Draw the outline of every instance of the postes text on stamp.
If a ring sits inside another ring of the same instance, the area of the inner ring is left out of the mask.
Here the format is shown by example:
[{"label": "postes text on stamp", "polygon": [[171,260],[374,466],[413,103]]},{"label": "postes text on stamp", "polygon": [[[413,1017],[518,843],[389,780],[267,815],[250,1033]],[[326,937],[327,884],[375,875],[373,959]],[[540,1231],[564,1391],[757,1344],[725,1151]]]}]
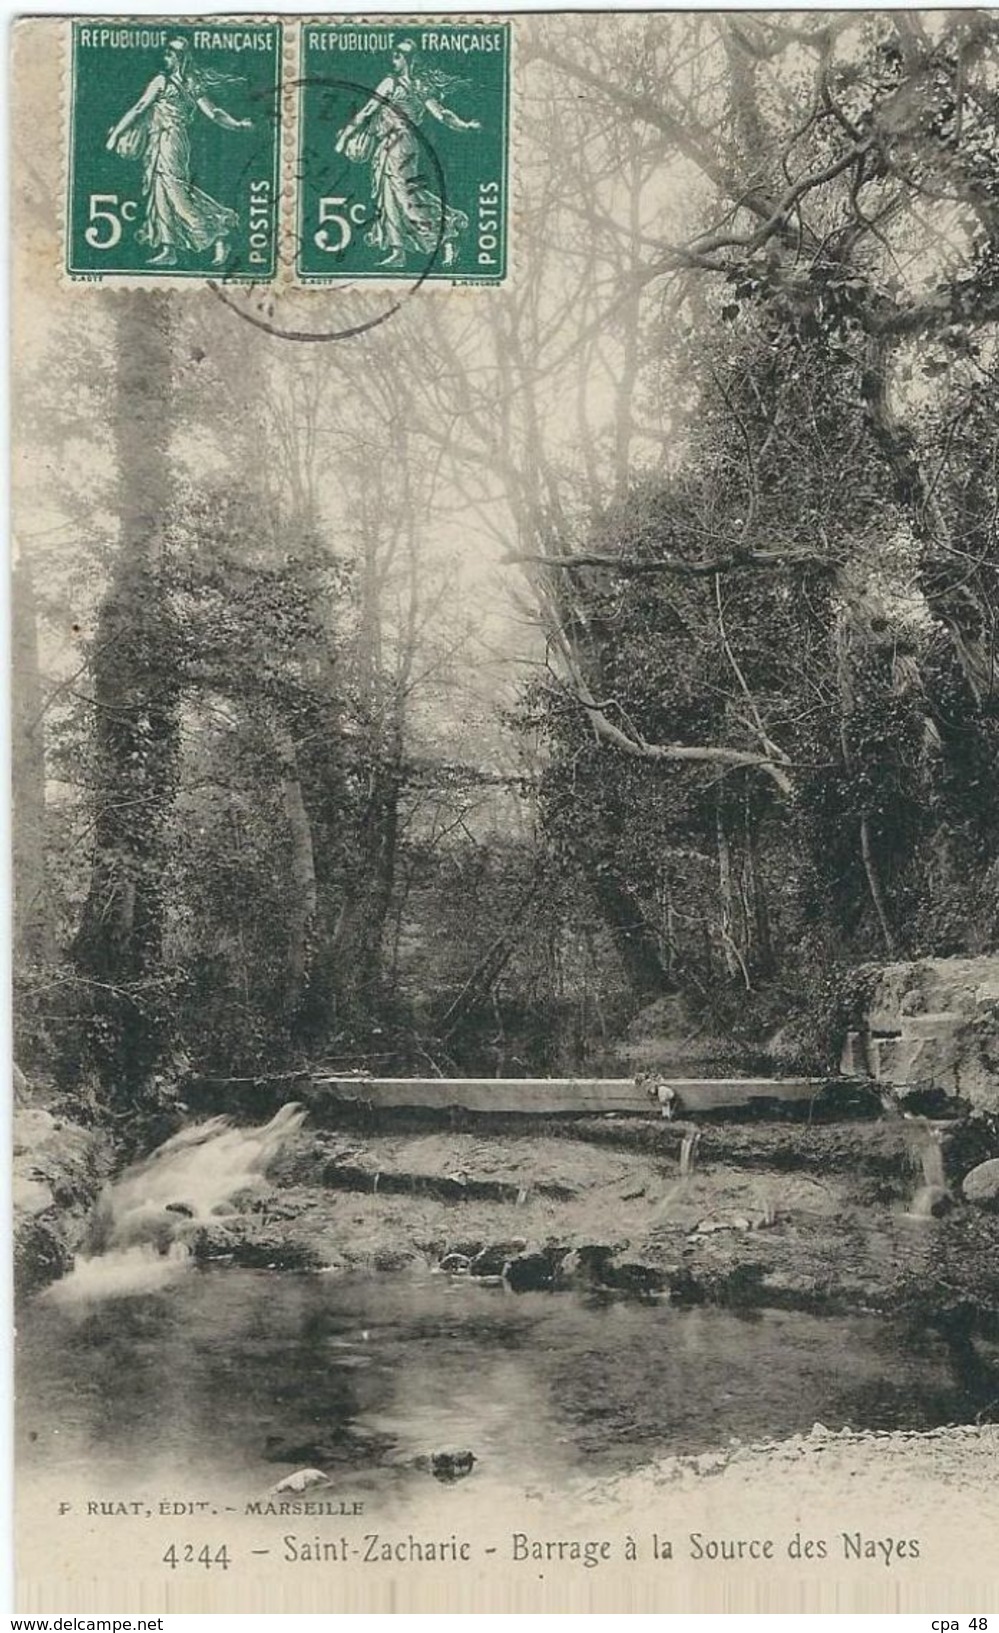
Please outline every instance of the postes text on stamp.
[{"label": "postes text on stamp", "polygon": [[116,18],[73,22],[70,90],[66,268],[70,275],[268,280],[276,276],[281,114],[282,24],[273,22],[208,19],[193,24]]},{"label": "postes text on stamp", "polygon": [[367,22],[357,20],[302,25],[298,173],[297,274],[305,282],[369,279],[425,279],[498,283],[507,274],[510,27],[505,23]]}]

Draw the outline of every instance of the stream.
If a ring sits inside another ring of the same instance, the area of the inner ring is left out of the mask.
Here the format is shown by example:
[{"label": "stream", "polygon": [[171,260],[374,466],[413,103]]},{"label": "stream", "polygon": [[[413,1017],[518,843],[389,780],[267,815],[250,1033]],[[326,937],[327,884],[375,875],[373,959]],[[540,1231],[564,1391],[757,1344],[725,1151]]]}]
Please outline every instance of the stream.
[{"label": "stream", "polygon": [[59,1479],[97,1491],[192,1480],[248,1498],[304,1468],[321,1469],[335,1486],[385,1495],[427,1475],[427,1458],[444,1447],[474,1451],[476,1480],[523,1487],[624,1472],[654,1458],[809,1431],[817,1420],[831,1429],[919,1429],[972,1419],[975,1412],[939,1335],[881,1317],[681,1307],[578,1292],[522,1293],[436,1273],[425,1263],[402,1272],[300,1273],[196,1262],[187,1245],[201,1223],[233,1215],[302,1125],[303,1111],[287,1105],[263,1128],[238,1128],[222,1117],[190,1126],[121,1176],[95,1208],[89,1244],[70,1275],[25,1305],[16,1354],[18,1463],[22,1485]]},{"label": "stream", "polygon": [[659,1456],[808,1431],[816,1419],[833,1428],[923,1428],[968,1417],[969,1409],[938,1338],[901,1331],[883,1318],[677,1308],[571,1294],[511,1293],[431,1274],[326,1276],[189,1265],[157,1290],[79,1302],[40,1297],[26,1310],[18,1345],[19,1455],[22,1476],[57,1470],[96,1489],[137,1482],[155,1467],[161,1480],[199,1476],[250,1495],[304,1466],[318,1467],[352,1490],[377,1490],[413,1478],[412,1459],[445,1445],[475,1451],[479,1477],[552,1483],[571,1475],[621,1472]]}]

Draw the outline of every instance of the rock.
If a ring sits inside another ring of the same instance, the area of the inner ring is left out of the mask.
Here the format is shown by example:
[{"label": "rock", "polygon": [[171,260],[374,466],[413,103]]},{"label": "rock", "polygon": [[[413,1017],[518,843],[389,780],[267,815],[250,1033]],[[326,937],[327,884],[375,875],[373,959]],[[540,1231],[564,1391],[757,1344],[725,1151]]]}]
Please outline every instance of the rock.
[{"label": "rock", "polygon": [[73,1266],[73,1253],[56,1224],[46,1217],[34,1217],[30,1215],[14,1222],[14,1286],[17,1297],[22,1298],[56,1280]]},{"label": "rock", "polygon": [[999,1157],[999,1114],[980,1108],[941,1131],[941,1143],[946,1174],[955,1180],[990,1158]]},{"label": "rock", "polygon": [[435,1478],[443,1482],[452,1482],[470,1474],[476,1461],[475,1454],[467,1449],[446,1449],[432,1453],[430,1459],[430,1469]]},{"label": "rock", "polygon": [[54,1133],[57,1126],[53,1115],[46,1110],[23,1108],[18,1107],[14,1120],[13,1151],[14,1157],[38,1152]]},{"label": "rock", "polygon": [[512,1291],[517,1292],[550,1290],[555,1279],[553,1266],[549,1257],[539,1249],[527,1249],[511,1258],[504,1267],[503,1278]]},{"label": "rock", "polygon": [[869,1073],[880,1082],[902,1089],[938,1090],[977,1106],[999,1110],[999,954],[886,965],[871,969],[871,982],[859,1047],[867,1052]]},{"label": "rock", "polygon": [[[935,1086],[924,1087],[920,1086],[912,1087],[900,1086],[893,1092],[894,1110],[903,1116],[947,1120],[954,1119],[967,1109],[957,1091],[952,1094],[943,1088]],[[959,1073],[954,1080],[957,1085],[961,1079]]]},{"label": "rock", "polygon": [[468,1255],[456,1252],[450,1252],[443,1257],[438,1266],[440,1272],[451,1275],[465,1275],[469,1274],[472,1261]]},{"label": "rock", "polygon": [[606,1273],[611,1260],[618,1249],[609,1244],[585,1242],[577,1245],[563,1256],[558,1266],[556,1278],[559,1284],[568,1287],[581,1287],[586,1288],[606,1284]]},{"label": "rock", "polygon": [[992,1158],[977,1165],[965,1177],[962,1183],[962,1191],[966,1200],[981,1208],[994,1212],[999,1212],[999,1158]]},{"label": "rock", "polygon": [[667,1271],[667,1282],[671,1303],[683,1306],[699,1305],[705,1301],[704,1288],[688,1266],[677,1266]]},{"label": "rock", "polygon": [[111,1147],[104,1137],[39,1108],[17,1106],[14,1113],[12,1192],[14,1220],[14,1281],[19,1298],[57,1278],[71,1267],[75,1250],[83,1243],[87,1229],[87,1218],[111,1164]]},{"label": "rock", "polygon": [[33,1216],[43,1212],[54,1205],[54,1199],[51,1187],[40,1179],[15,1174],[12,1183],[12,1201],[15,1212]]},{"label": "rock", "polygon": [[289,1270],[308,1270],[318,1268],[321,1262],[320,1254],[311,1244],[295,1238],[289,1238],[279,1231],[256,1227],[256,1221],[241,1221],[207,1225],[198,1229],[191,1238],[192,1256],[199,1260],[226,1258],[243,1267]]},{"label": "rock", "polygon": [[711,1234],[722,1231],[747,1231],[754,1227],[750,1218],[742,1215],[734,1215],[726,1219],[708,1218],[699,1221],[690,1234],[694,1236]]},{"label": "rock", "polygon": [[506,1265],[511,1259],[524,1251],[528,1246],[526,1238],[517,1238],[485,1245],[473,1258],[470,1267],[470,1275],[475,1276],[502,1276]]},{"label": "rock", "polygon": [[954,1208],[954,1199],[945,1187],[938,1185],[924,1185],[917,1192],[909,1211],[914,1217],[928,1218],[939,1218],[944,1216]]},{"label": "rock", "polygon": [[403,1248],[383,1248],[375,1252],[373,1256],[373,1267],[376,1271],[392,1273],[406,1269],[413,1261],[415,1251]]},{"label": "rock", "polygon": [[314,1468],[305,1468],[297,1471],[278,1482],[271,1490],[272,1495],[291,1492],[298,1493],[317,1486],[330,1484],[328,1476],[321,1470]]},{"label": "rock", "polygon": [[900,1089],[905,1087],[942,1090],[953,1095],[958,1093],[958,1068],[960,1053],[959,1041],[953,1033],[939,1037],[876,1037],[871,1040],[873,1075],[879,1082]]},{"label": "rock", "polygon": [[646,1295],[663,1291],[668,1286],[668,1279],[665,1273],[640,1261],[628,1260],[617,1260],[607,1267],[605,1279],[607,1285],[616,1289],[637,1295]]}]

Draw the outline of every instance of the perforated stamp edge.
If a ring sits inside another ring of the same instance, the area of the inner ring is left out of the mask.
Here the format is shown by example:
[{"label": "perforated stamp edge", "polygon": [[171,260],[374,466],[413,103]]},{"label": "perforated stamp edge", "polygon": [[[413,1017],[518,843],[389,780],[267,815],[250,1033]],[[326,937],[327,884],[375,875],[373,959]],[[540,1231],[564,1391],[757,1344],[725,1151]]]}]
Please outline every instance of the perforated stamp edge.
[{"label": "perforated stamp edge", "polygon": [[[59,112],[60,178],[58,237],[58,277],[62,287],[78,291],[97,288],[104,292],[150,290],[171,291],[217,289],[276,290],[285,278],[284,227],[294,200],[285,193],[292,179],[287,160],[291,113],[290,78],[294,63],[288,52],[296,18],[284,14],[252,13],[199,14],[165,13],[154,15],[70,15],[55,17],[37,16],[18,19],[18,25],[51,30],[60,37],[53,43],[60,61],[60,105]],[[112,271],[78,270],[71,267],[75,83],[75,31],[78,26],[134,27],[144,30],[209,28],[275,27],[277,31],[276,73],[278,82],[278,109],[272,179],[275,191],[273,272],[259,278],[244,274],[229,277],[213,268]]]}]

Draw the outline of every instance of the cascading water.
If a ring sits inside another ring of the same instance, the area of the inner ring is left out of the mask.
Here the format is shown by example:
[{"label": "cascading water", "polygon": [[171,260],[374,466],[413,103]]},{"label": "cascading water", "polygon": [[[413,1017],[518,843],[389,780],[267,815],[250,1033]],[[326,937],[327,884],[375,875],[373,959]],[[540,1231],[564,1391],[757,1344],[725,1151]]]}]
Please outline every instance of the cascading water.
[{"label": "cascading water", "polygon": [[253,1190],[264,1189],[266,1171],[300,1129],[307,1114],[302,1106],[289,1102],[263,1127],[239,1127],[222,1115],[186,1127],[106,1187],[94,1210],[84,1250],[78,1255],[72,1272],[49,1290],[49,1296],[66,1299],[107,1296],[154,1287],[175,1274],[190,1260],[190,1238],[202,1223],[235,1214],[237,1200]]},{"label": "cascading water", "polygon": [[701,1131],[697,1129],[692,1129],[685,1133],[682,1140],[679,1161],[679,1172],[681,1178],[686,1178],[692,1173],[701,1136]]},{"label": "cascading water", "polygon": [[922,1119],[913,1118],[909,1123],[907,1140],[910,1162],[922,1178],[908,1210],[909,1217],[923,1219],[938,1217],[952,1206],[952,1199],[946,1183],[942,1146],[943,1131]]},{"label": "cascading water", "polygon": [[688,1128],[682,1136],[679,1157],[678,1178],[668,1183],[656,1206],[655,1217],[657,1221],[666,1221],[676,1206],[688,1192],[701,1136],[701,1130],[697,1128]]}]

